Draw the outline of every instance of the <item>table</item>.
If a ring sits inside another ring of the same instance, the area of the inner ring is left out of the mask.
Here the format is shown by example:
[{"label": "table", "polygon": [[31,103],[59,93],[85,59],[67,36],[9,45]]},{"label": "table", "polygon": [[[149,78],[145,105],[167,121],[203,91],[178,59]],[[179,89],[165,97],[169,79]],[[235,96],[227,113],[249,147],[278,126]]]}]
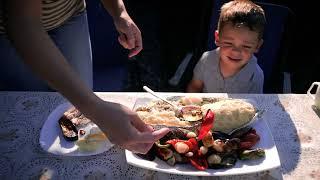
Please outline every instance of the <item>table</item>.
[{"label": "table", "polygon": [[[42,126],[48,116],[57,106],[66,101],[62,96],[55,92],[0,92],[0,179],[39,179],[39,174],[43,172],[52,176],[53,179],[210,179],[210,177],[203,177],[183,176],[161,173],[138,168],[127,164],[125,159],[124,150],[118,147],[114,147],[108,151],[101,154],[87,157],[73,157],[53,155],[42,150],[39,144],[39,134]],[[312,100],[305,94],[268,94],[264,95],[250,94],[209,94],[216,97],[247,98],[252,98],[257,102],[258,108],[268,114],[267,122],[271,130],[279,153],[281,164],[281,168],[254,174],[237,176],[217,177],[215,178],[220,179],[320,179],[320,118],[316,111],[311,108]],[[103,99],[121,103],[132,108],[137,98],[151,95],[144,93],[97,93],[97,95]],[[165,93],[162,95],[183,95],[174,93]]]}]

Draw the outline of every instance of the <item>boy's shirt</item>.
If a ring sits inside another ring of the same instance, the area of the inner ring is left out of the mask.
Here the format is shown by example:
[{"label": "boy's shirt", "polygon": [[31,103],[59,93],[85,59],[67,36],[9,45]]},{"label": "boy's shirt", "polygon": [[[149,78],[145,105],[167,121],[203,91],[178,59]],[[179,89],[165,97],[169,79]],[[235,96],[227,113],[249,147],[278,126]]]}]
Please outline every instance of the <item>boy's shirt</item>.
[{"label": "boy's shirt", "polygon": [[219,52],[220,48],[210,51],[204,53],[194,69],[193,79],[199,80],[203,81],[204,85],[203,92],[208,93],[263,93],[263,89],[264,75],[262,70],[257,63],[257,59],[254,55],[249,61],[248,64],[243,67],[240,71],[233,76],[225,79],[222,77],[219,66]]}]

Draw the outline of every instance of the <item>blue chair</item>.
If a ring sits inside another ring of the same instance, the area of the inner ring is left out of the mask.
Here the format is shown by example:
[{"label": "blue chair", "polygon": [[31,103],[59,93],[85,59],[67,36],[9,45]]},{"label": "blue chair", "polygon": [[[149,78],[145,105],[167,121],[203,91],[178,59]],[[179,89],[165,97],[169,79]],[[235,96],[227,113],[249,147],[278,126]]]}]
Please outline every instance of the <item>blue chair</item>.
[{"label": "blue chair", "polygon": [[[265,79],[264,84],[264,93],[290,93],[291,91],[290,73],[289,72],[288,59],[287,59],[290,48],[292,37],[293,28],[294,28],[295,17],[293,13],[289,8],[284,6],[261,2],[255,2],[263,8],[265,12],[267,24],[266,25],[263,38],[264,39],[264,43],[257,54],[258,62],[260,66],[263,70]],[[223,0],[216,0],[213,8],[212,15],[210,23],[208,39],[208,49],[211,50],[216,48],[214,41],[214,31],[216,31],[220,8],[224,3],[229,1]]]},{"label": "blue chair", "polygon": [[125,49],[118,43],[118,33],[115,28],[111,17],[104,8],[100,1],[87,1],[87,7],[88,19],[91,42],[93,58],[93,87],[94,91],[123,91],[124,83],[127,78],[127,71],[126,67],[127,57],[127,53]]}]

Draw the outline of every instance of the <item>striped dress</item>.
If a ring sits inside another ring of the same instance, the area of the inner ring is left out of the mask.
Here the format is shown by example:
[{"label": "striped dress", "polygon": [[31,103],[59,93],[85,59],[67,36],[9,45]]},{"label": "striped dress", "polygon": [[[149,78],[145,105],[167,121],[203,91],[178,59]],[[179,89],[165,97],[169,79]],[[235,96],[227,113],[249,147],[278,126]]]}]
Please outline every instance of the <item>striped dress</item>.
[{"label": "striped dress", "polygon": [[[41,18],[44,29],[48,31],[58,27],[64,23],[70,18],[75,15],[76,15],[85,10],[85,1],[83,0],[42,0],[42,14]],[[3,2],[4,1],[0,0],[0,34],[1,34],[5,33],[5,20],[6,16],[3,11]]]}]

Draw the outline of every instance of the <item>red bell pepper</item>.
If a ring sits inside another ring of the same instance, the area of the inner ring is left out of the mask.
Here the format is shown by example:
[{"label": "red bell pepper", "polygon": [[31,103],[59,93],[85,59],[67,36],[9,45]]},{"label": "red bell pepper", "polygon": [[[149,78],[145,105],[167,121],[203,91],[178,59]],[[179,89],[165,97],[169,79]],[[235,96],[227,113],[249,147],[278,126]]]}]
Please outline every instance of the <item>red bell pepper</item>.
[{"label": "red bell pepper", "polygon": [[198,147],[198,143],[196,139],[195,138],[191,138],[187,141],[190,142],[192,145],[192,147],[190,147],[190,150],[195,153],[196,152],[197,152],[199,148]]},{"label": "red bell pepper", "polygon": [[190,160],[191,164],[196,168],[199,170],[204,170],[208,169],[208,164],[207,160],[203,157],[202,157],[194,156],[196,157],[191,157]]},{"label": "red bell pepper", "polygon": [[188,145],[190,151],[195,152],[198,150],[198,144],[195,138],[191,138],[188,140],[173,139],[166,141],[166,144],[170,144],[174,147],[177,142],[182,142]]},{"label": "red bell pepper", "polygon": [[202,153],[200,153],[197,140],[195,138],[191,138],[188,140],[173,139],[166,141],[167,144],[171,144],[174,147],[176,143],[181,142],[182,142],[188,145],[189,149],[189,151],[193,152],[194,154],[192,157],[188,158],[190,162],[193,166],[199,170],[205,170],[208,168],[208,164],[206,159],[204,156],[200,155]]},{"label": "red bell pepper", "polygon": [[214,119],[214,112],[209,109],[207,112],[205,118],[204,116],[204,120],[201,124],[200,130],[199,131],[198,140],[202,140],[212,128],[213,127]]}]

